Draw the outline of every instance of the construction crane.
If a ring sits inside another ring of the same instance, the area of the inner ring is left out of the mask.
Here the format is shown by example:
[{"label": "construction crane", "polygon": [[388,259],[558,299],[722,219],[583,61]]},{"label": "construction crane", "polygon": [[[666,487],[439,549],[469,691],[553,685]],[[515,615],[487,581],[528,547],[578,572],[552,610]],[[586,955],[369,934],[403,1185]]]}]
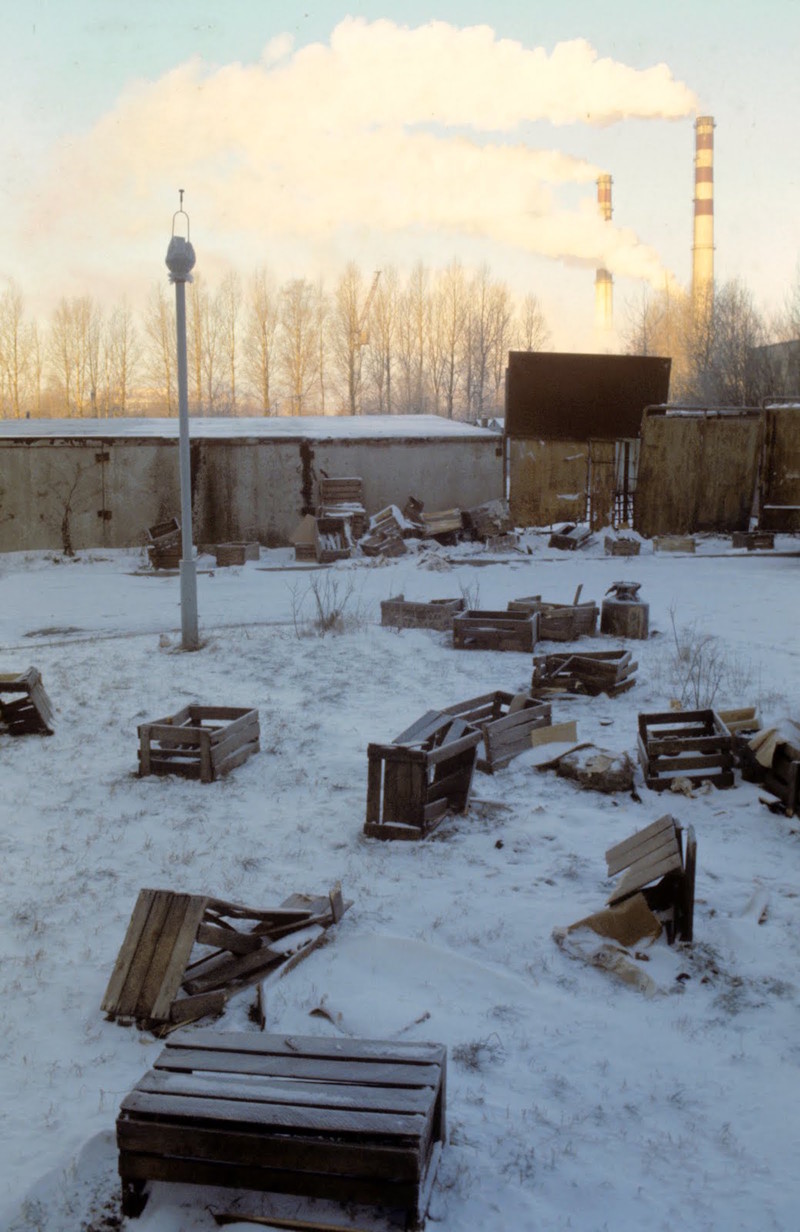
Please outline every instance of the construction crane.
[{"label": "construction crane", "polygon": [[377,270],[374,275],[371,287],[364,304],[358,323],[356,334],[356,344],[359,349],[369,343],[369,331],[367,323],[369,310],[371,306],[377,287],[381,272],[381,270]]}]

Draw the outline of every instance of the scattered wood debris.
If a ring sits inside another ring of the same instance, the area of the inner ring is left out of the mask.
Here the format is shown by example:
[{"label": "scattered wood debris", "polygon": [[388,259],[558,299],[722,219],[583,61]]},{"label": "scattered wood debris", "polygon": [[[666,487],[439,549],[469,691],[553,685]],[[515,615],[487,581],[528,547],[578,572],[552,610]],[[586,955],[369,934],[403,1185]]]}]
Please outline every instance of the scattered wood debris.
[{"label": "scattered wood debris", "polygon": [[179,567],[182,552],[181,541],[181,530],[179,520],[173,517],[148,528],[145,533],[148,544],[148,555],[151,566],[156,569],[173,569]]},{"label": "scattered wood debris", "polygon": [[338,882],[327,896],[292,895],[275,908],[254,909],[208,896],[149,889],[141,890],[100,1008],[111,1018],[125,1025],[135,1022],[140,1028],[161,1032],[173,1025],[220,1013],[232,994],[266,978],[279,979],[322,943],[329,928],[338,921],[350,904],[344,902]]},{"label": "scattered wood debris", "polygon": [[508,765],[513,758],[531,747],[531,734],[534,730],[548,726],[551,722],[551,706],[523,693],[514,695],[503,691],[495,691],[457,704],[445,709],[444,713],[461,718],[480,730],[483,740],[483,756],[478,758],[476,766],[478,770],[489,774]]},{"label": "scattered wood debris", "polygon": [[766,531],[754,531],[746,532],[738,531],[732,533],[732,548],[737,549],[745,549],[749,551],[758,550],[774,550],[774,533]]},{"label": "scattered wood debris", "polygon": [[501,651],[517,651],[530,653],[537,642],[538,618],[537,614],[521,611],[466,610],[453,617],[453,644],[456,649],[485,649]]},{"label": "scattered wood debris", "polygon": [[22,672],[0,674],[0,729],[4,729],[9,735],[18,736],[29,734],[50,735],[54,733],[54,725],[52,705],[43,685],[39,671],[32,666]]},{"label": "scattered wood debris", "polygon": [[246,561],[258,561],[260,557],[260,546],[258,542],[237,542],[235,543],[217,544],[215,548],[216,563],[217,567],[243,566]]},{"label": "scattered wood debris", "polygon": [[720,789],[734,784],[732,736],[713,708],[690,711],[638,715],[638,749],[647,787],[658,791],[669,789],[674,778],[686,778],[690,784],[699,784],[707,780]]},{"label": "scattered wood debris", "polygon": [[609,877],[624,873],[608,898],[609,907],[621,903],[639,892],[643,893],[648,905],[665,926],[669,943],[677,939],[692,942],[695,886],[696,840],[693,827],[687,827],[685,853],[683,845],[683,827],[670,815],[666,815],[651,825],[611,848],[606,853]]},{"label": "scattered wood debris", "polygon": [[[146,1181],[153,1180],[291,1194],[304,1198],[368,1205],[406,1213],[404,1226],[422,1228],[446,1133],[446,1048],[442,1044],[224,1032],[205,1029],[176,1032],[155,1063],[122,1102],[116,1126],[124,1217],[138,1217],[147,1202]],[[332,1225],[314,1220],[255,1220],[278,1227],[331,1232]]]},{"label": "scattered wood debris", "polygon": [[368,745],[368,776],[365,836],[383,839],[423,839],[433,831],[447,812],[463,813],[467,807],[481,732],[464,720],[436,711],[429,711],[388,745],[372,743]]},{"label": "scattered wood debris", "polygon": [[635,674],[639,663],[632,660],[632,652],[621,650],[598,652],[564,652],[534,656],[531,692],[536,697],[547,697],[565,693],[595,696],[604,693],[611,697],[615,697],[633,687],[636,683]]},{"label": "scattered wood debris", "polygon": [[549,539],[549,547],[564,550],[576,550],[585,546],[590,541],[592,533],[589,527],[568,522],[552,533]]},{"label": "scattered wood debris", "polygon": [[381,626],[400,628],[424,628],[442,631],[451,631],[453,618],[464,609],[464,599],[436,599],[426,602],[409,602],[401,594],[381,602]]},{"label": "scattered wood debris", "polygon": [[766,790],[779,799],[787,816],[800,812],[800,725],[791,720],[785,720],[777,726],[758,733],[750,742],[751,757],[762,770],[761,776],[753,775],[757,782],[760,777]]},{"label": "scattered wood debris", "polygon": [[171,716],[140,725],[137,730],[139,738],[139,776],[175,774],[208,782],[218,779],[243,762],[260,748],[259,716],[257,709],[211,706],[189,705]]}]

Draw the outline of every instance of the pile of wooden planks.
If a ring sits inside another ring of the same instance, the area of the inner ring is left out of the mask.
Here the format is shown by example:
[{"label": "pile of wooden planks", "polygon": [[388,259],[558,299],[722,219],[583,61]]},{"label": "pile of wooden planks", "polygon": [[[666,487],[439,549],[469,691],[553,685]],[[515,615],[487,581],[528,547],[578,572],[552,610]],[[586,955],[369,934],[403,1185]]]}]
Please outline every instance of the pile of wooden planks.
[{"label": "pile of wooden planks", "polygon": [[609,877],[623,874],[607,900],[610,907],[619,904],[637,893],[643,893],[648,905],[666,927],[669,944],[676,939],[687,942],[693,941],[693,917],[695,892],[696,840],[693,828],[689,826],[686,832],[686,847],[684,852],[682,827],[672,816],[667,815],[608,850],[606,856]]},{"label": "pile of wooden planks", "polygon": [[442,712],[431,710],[389,744],[369,743],[368,748],[368,773],[365,836],[383,839],[422,839],[428,836],[448,812],[463,813],[467,807],[481,731],[465,721]]},{"label": "pile of wooden planks", "polygon": [[23,672],[0,674],[0,728],[5,729],[9,735],[18,736],[29,734],[50,735],[54,732],[52,706],[43,685],[39,671],[33,665]]},{"label": "pile of wooden planks", "polygon": [[567,693],[595,696],[604,693],[611,697],[615,697],[633,687],[636,683],[635,674],[639,663],[632,660],[632,652],[621,650],[602,652],[567,652],[534,656],[531,692],[535,697],[544,697]]},{"label": "pile of wooden planks", "polygon": [[138,726],[139,746],[139,776],[175,774],[205,782],[214,781],[241,764],[260,748],[259,718],[257,709],[213,706],[188,705],[173,715]]},{"label": "pile of wooden planks", "polygon": [[453,617],[453,644],[456,649],[482,649],[486,650],[532,652],[538,637],[539,618],[537,614],[523,611],[467,610]]},{"label": "pile of wooden planks", "polygon": [[[406,1213],[405,1227],[422,1227],[446,1132],[446,1049],[442,1044],[206,1031],[176,1032],[148,1072],[122,1102],[117,1125],[123,1216],[138,1217],[147,1202],[146,1182],[154,1180],[245,1189],[373,1206]],[[328,1226],[314,1223],[277,1220],[275,1226],[313,1229]]]},{"label": "pile of wooden planks", "polygon": [[352,540],[359,540],[366,531],[367,519],[364,503],[363,479],[359,477],[334,477],[322,476],[319,481],[319,505],[317,511],[317,518],[333,518],[347,522]]},{"label": "pile of wooden planks", "polygon": [[381,626],[400,628],[423,628],[441,631],[451,631],[453,618],[464,609],[464,599],[436,599],[426,602],[407,602],[401,594],[381,602]]},{"label": "pile of wooden planks", "polygon": [[327,896],[292,895],[276,907],[256,910],[209,896],[145,889],[139,893],[124,940],[102,1002],[103,1012],[125,1025],[135,1022],[144,1028],[156,1031],[221,1012],[232,993],[268,978],[280,978],[323,942],[328,928],[337,923],[349,905],[344,903],[338,883]]},{"label": "pile of wooden planks", "polygon": [[714,709],[707,709],[638,715],[638,751],[647,787],[659,791],[669,788],[675,778],[683,778],[696,785],[708,780],[718,788],[730,787],[734,784],[732,737]]},{"label": "pile of wooden planks", "polygon": [[481,732],[483,743],[483,755],[478,757],[476,769],[489,774],[508,765],[513,758],[531,748],[531,731],[546,727],[551,724],[551,707],[526,694],[513,694],[500,690],[467,700],[447,708],[442,712],[465,720]]}]

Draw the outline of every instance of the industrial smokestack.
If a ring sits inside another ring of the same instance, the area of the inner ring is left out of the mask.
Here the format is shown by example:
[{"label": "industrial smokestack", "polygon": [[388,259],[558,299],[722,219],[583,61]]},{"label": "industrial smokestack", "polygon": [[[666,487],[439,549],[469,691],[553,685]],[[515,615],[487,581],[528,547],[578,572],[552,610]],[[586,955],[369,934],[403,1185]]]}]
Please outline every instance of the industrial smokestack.
[{"label": "industrial smokestack", "polygon": [[714,119],[708,115],[696,118],[695,128],[696,132],[694,218],[693,263],[692,270],[692,300],[695,307],[710,309],[712,303],[714,278],[713,207],[713,143]]},{"label": "industrial smokestack", "polygon": [[[595,326],[600,339],[610,334],[613,328],[613,277],[607,269],[601,268],[596,270],[595,287]],[[612,217],[612,198],[611,194],[612,178],[610,174],[603,174],[597,178],[597,204],[603,221],[610,222]]]}]

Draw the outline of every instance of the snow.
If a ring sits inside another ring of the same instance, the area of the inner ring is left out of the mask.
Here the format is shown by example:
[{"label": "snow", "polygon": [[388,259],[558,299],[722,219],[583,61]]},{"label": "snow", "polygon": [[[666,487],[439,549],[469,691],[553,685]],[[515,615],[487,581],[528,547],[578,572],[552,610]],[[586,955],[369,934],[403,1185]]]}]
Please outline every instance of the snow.
[{"label": "snow", "polygon": [[[498,437],[498,432],[434,415],[378,415],[368,416],[191,417],[190,436],[195,439],[341,440],[471,438]],[[131,439],[178,439],[179,423],[178,418],[133,417],[129,418],[110,418],[6,419],[0,420],[0,439],[70,439],[74,438]]]},{"label": "snow", "polygon": [[[467,595],[470,605],[496,609],[524,594],[568,603],[578,587],[597,602],[619,576],[636,579],[650,608],[650,639],[631,645],[639,664],[637,685],[626,695],[554,702],[553,722],[577,720],[578,738],[635,757],[637,713],[663,710],[676,692],[671,624],[717,635],[727,661],[717,706],[757,705],[764,725],[797,714],[797,615],[800,585],[796,540],[778,537],[783,554],[731,553],[726,539],[700,539],[696,556],[651,553],[623,560],[602,556],[602,532],[583,551],[554,553],[543,535],[525,532],[521,551],[498,558],[474,545],[431,550],[386,562],[357,559],[323,570],[297,568],[284,548],[240,568],[214,569],[211,557],[199,558],[200,652],[180,653],[179,578],[146,574],[140,552],[89,552],[70,562],[49,552],[0,555],[0,672],[38,666],[56,714],[53,737],[0,738],[3,894],[0,1107],[0,1228],[13,1232],[111,1229],[118,1202],[114,1124],[120,1102],[163,1047],[147,1033],[106,1022],[99,1006],[138,892],[144,886],[216,895],[258,907],[298,892],[325,892],[338,878],[352,906],[323,947],[265,992],[267,1031],[440,1041],[448,1045],[448,1140],[430,1203],[430,1232],[629,1229],[795,1230],[798,1206],[800,945],[798,941],[799,821],[767,810],[755,785],[661,797],[636,782],[640,799],[590,793],[521,757],[493,776],[475,775],[471,806],[420,844],[365,840],[366,744],[391,738],[426,710],[497,688],[519,691],[531,680],[529,655],[455,651],[446,633],[380,628],[379,601],[402,592],[411,601]],[[558,948],[551,934],[603,907],[608,891],[604,851],[667,811],[696,829],[698,858],[695,946],[669,948],[662,937],[634,960],[656,989],[650,997]],[[136,726],[190,702],[259,707],[263,750],[219,783],[136,776]],[[231,1209],[231,1193],[160,1184],[135,1226],[142,1232],[212,1232],[212,1209]],[[320,636],[309,630],[314,584],[323,598],[346,600],[344,631]],[[231,999],[220,1029],[251,1031],[252,989]]]}]

